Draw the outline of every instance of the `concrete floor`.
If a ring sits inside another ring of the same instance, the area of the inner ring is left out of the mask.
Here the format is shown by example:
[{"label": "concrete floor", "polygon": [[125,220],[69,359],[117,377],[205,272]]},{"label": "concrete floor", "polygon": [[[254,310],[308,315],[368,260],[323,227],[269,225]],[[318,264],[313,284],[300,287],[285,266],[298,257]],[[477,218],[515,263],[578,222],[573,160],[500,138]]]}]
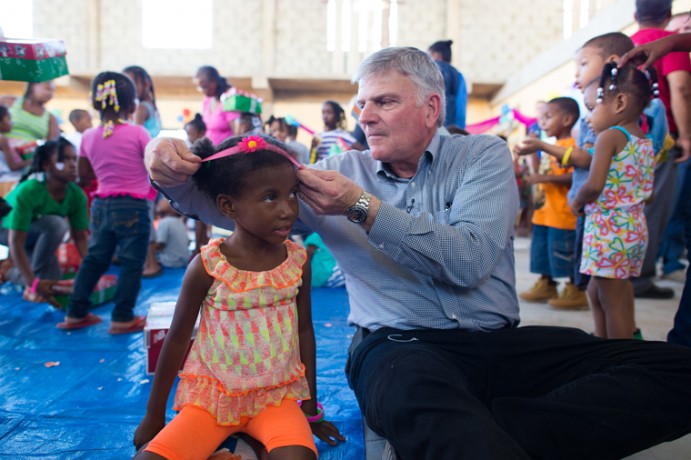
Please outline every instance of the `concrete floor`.
[{"label": "concrete floor", "polygon": [[[673,299],[665,300],[635,299],[635,308],[636,322],[646,340],[666,340],[666,336],[672,326],[674,316],[677,310],[683,287],[682,283],[666,280],[656,280],[656,285],[673,288],[676,294]],[[593,330],[593,319],[590,311],[567,311],[551,309],[547,303],[536,303],[520,301],[522,325],[553,325],[577,327],[589,332]],[[517,238],[515,242],[516,274],[517,292],[527,291],[537,279],[537,275],[530,273],[529,267],[530,257],[530,238]]]}]

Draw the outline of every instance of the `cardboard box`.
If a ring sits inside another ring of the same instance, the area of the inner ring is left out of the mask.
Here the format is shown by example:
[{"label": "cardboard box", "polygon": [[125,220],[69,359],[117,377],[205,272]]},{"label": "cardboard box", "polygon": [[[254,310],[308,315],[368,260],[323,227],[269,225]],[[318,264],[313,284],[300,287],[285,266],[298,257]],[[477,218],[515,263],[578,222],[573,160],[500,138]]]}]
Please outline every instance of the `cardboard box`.
[{"label": "cardboard box", "polygon": [[261,99],[255,95],[244,91],[238,90],[234,87],[220,96],[223,111],[237,111],[260,115],[262,111],[261,103]]},{"label": "cardboard box", "polygon": [[66,50],[64,44],[61,40],[0,38],[0,80],[6,80],[32,82],[40,82],[52,80],[61,76],[69,74],[66,59]]},{"label": "cardboard box", "polygon": [[[105,274],[100,278],[89,299],[93,305],[99,305],[110,301],[114,296],[117,283],[117,276],[113,274]],[[74,284],[76,273],[68,273],[60,283],[62,286],[73,286]],[[64,308],[66,307],[70,296],[63,294],[57,294],[54,297],[60,305]]]},{"label": "cardboard box", "polygon": [[[160,302],[152,304],[147,315],[146,325],[144,331],[144,343],[147,358],[146,369],[147,374],[153,374],[155,370],[160,355],[164,340],[170,328],[172,322],[175,306],[175,302]],[[193,344],[199,325],[199,317],[198,315],[190,343],[180,368],[181,370]]]}]

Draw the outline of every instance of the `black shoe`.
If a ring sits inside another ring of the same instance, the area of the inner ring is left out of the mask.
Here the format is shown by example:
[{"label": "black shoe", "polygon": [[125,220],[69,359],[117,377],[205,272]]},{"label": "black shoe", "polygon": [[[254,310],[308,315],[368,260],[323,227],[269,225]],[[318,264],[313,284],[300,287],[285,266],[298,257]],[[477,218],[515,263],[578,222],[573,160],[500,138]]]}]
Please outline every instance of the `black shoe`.
[{"label": "black shoe", "polygon": [[651,286],[645,290],[640,292],[635,292],[634,295],[637,298],[660,299],[670,299],[674,298],[674,290],[670,288],[660,287],[652,283]]}]

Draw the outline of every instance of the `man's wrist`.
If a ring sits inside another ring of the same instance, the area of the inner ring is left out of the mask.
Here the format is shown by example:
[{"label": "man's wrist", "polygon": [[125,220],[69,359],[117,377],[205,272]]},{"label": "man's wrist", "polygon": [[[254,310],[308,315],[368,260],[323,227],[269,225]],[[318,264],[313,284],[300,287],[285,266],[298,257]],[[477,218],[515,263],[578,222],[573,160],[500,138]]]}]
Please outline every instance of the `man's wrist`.
[{"label": "man's wrist", "polygon": [[370,203],[372,198],[371,194],[363,190],[359,197],[354,204],[347,208],[346,213],[347,219],[354,223],[363,224],[367,220],[369,212]]}]

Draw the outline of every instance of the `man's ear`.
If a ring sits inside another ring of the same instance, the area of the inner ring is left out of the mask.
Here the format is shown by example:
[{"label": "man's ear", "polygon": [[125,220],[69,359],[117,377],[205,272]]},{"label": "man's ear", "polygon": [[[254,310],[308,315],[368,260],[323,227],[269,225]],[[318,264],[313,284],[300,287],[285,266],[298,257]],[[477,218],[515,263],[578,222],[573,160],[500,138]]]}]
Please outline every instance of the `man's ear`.
[{"label": "man's ear", "polygon": [[426,122],[428,125],[428,127],[436,126],[438,121],[441,110],[441,98],[437,93],[433,93],[429,98],[427,102],[427,113]]},{"label": "man's ear", "polygon": [[232,219],[236,216],[235,202],[231,196],[223,194],[219,194],[216,199],[216,204],[221,213],[226,216]]}]

